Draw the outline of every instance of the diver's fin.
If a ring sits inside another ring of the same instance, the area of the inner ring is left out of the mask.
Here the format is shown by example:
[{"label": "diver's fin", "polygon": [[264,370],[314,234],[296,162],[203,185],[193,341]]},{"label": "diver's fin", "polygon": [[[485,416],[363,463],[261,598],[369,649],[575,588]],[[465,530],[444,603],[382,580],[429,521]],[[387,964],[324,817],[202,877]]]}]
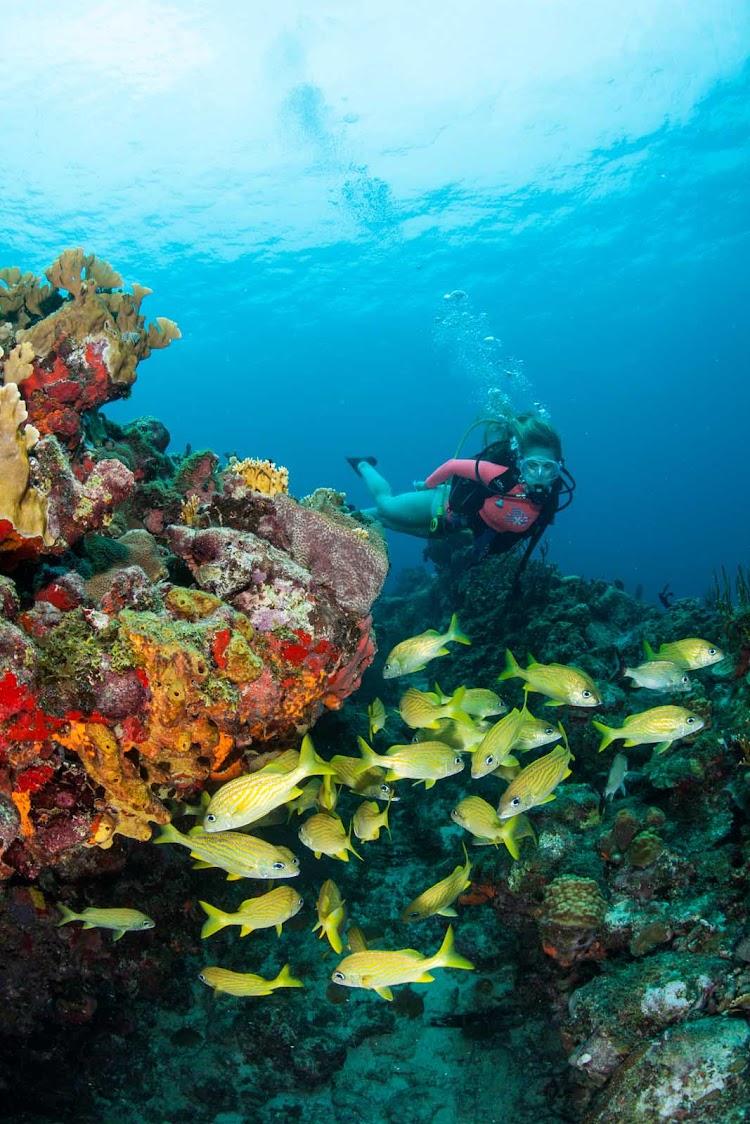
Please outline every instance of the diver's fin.
[{"label": "diver's fin", "polygon": [[358,465],[363,462],[375,466],[377,465],[377,459],[371,456],[359,456],[355,457],[345,457],[346,460],[358,476],[361,476]]}]

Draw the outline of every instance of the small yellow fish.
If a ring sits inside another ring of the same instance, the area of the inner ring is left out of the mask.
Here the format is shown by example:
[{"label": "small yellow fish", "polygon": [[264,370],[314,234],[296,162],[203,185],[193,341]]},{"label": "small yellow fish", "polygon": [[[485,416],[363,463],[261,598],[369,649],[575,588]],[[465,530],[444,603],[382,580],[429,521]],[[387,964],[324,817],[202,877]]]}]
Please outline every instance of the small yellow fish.
[{"label": "small yellow fish", "polygon": [[518,760],[509,753],[525,720],[522,711],[514,708],[491,727],[477,747],[473,751],[471,761],[471,776],[476,779],[483,777],[503,765],[516,765]]},{"label": "small yellow fish", "polygon": [[690,686],[690,679],[684,668],[680,667],[671,661],[653,658],[633,668],[625,667],[622,673],[624,677],[631,678],[637,686],[653,690],[687,691]]},{"label": "small yellow fish", "polygon": [[454,612],[447,632],[443,635],[432,629],[403,641],[396,645],[389,654],[383,670],[383,678],[390,679],[421,670],[436,657],[449,654],[449,649],[444,646],[453,641],[467,645],[472,642],[460,629],[457,616]]},{"label": "small yellow fish", "polygon": [[561,740],[562,734],[559,727],[546,720],[534,717],[524,705],[522,712],[525,717],[514,744],[514,750],[524,752]]},{"label": "small yellow fish", "polygon": [[285,806],[288,811],[288,818],[291,818],[295,813],[299,815],[318,806],[318,797],[322,782],[320,778],[313,778],[303,785],[300,795],[294,799],[289,801]]},{"label": "small yellow fish", "polygon": [[383,729],[386,723],[386,709],[384,703],[378,698],[376,698],[368,705],[369,740],[372,741],[374,737],[379,731]]},{"label": "small yellow fish", "polygon": [[383,809],[374,801],[365,801],[360,804],[355,813],[352,822],[354,834],[361,842],[377,840],[383,827],[390,833],[388,818],[390,803]]},{"label": "small yellow fish", "polygon": [[[461,709],[470,716],[481,719],[494,716],[503,715],[508,712],[508,705],[493,690],[482,688],[467,688],[461,700]],[[442,704],[449,701],[436,683],[433,698]]]},{"label": "small yellow fish", "polygon": [[285,774],[290,772],[299,766],[300,756],[299,750],[289,749],[280,753],[267,763],[260,769],[256,771],[256,774]]},{"label": "small yellow fish", "polygon": [[272,981],[251,973],[240,973],[213,966],[207,966],[199,973],[198,978],[201,982],[214,989],[214,993],[223,992],[231,995],[244,997],[253,996],[266,996],[280,988],[297,988],[304,987],[303,982],[292,977],[288,963],[281,970],[278,976]]},{"label": "small yellow fish", "polygon": [[114,931],[113,941],[117,941],[127,932],[147,930],[155,927],[155,922],[145,914],[137,910],[126,908],[104,908],[88,907],[78,913],[59,902],[57,906],[62,916],[57,923],[59,927],[73,921],[83,921],[83,929],[102,928]]},{"label": "small yellow fish", "polygon": [[447,719],[438,721],[436,730],[417,730],[412,742],[437,741],[463,752],[471,752],[482,740],[491,727],[491,723],[482,720],[469,725]]},{"label": "small yellow fish", "polygon": [[504,844],[513,858],[518,860],[520,853],[518,841],[525,836],[536,840],[534,829],[525,815],[517,815],[503,821],[493,806],[478,796],[470,796],[463,799],[451,812],[451,819],[475,836],[475,845],[495,845]]},{"label": "small yellow fish", "polygon": [[242,878],[277,879],[296,877],[299,873],[299,859],[287,848],[273,845],[257,837],[239,832],[224,832],[208,834],[195,827],[189,835],[182,835],[172,823],[163,825],[161,833],[153,842],[158,843],[176,843],[187,848],[194,859],[198,860],[194,869],[217,867],[227,872],[227,880],[236,880]]},{"label": "small yellow fish", "polygon": [[555,799],[554,790],[563,779],[570,775],[569,762],[572,757],[568,744],[558,745],[546,755],[536,760],[521,770],[503,794],[497,811],[501,820],[508,819],[539,805]]},{"label": "small yellow fish", "polygon": [[473,970],[474,965],[454,951],[453,929],[449,926],[440,949],[431,957],[424,957],[418,951],[411,949],[392,951],[374,951],[370,950],[355,952],[345,958],[331,975],[333,982],[345,987],[355,987],[373,990],[383,998],[390,1001],[394,998],[390,987],[406,983],[433,983],[434,977],[429,973],[438,968],[452,968]]},{"label": "small yellow fish", "polygon": [[471,719],[462,708],[462,700],[466,692],[466,688],[460,688],[448,699],[443,703],[435,702],[435,696],[430,693],[420,691],[410,686],[402,697],[399,706],[399,712],[404,722],[412,728],[422,728],[437,729],[441,719],[451,719],[455,722],[473,727]]},{"label": "small yellow fish", "polygon": [[662,644],[655,653],[648,642],[644,642],[644,648],[648,660],[662,660],[669,661],[682,668],[689,670],[696,670],[717,663],[725,658],[725,653],[716,645],[699,638],[687,638],[676,642]]},{"label": "small yellow fish", "polygon": [[598,706],[602,700],[596,684],[586,673],[572,666],[560,664],[542,665],[529,655],[529,663],[526,669],[521,668],[510,651],[506,650],[507,669],[498,676],[499,681],[514,678],[521,678],[524,682],[523,691],[540,693],[548,697],[547,706],[569,705],[583,707]]},{"label": "small yellow fish", "polygon": [[608,727],[603,723],[593,720],[592,725],[604,735],[598,749],[600,753],[616,740],[624,739],[624,746],[629,747],[641,744],[655,743],[654,752],[658,754],[668,749],[673,742],[685,737],[698,733],[705,725],[705,719],[683,707],[669,705],[657,707],[626,717],[621,728]]},{"label": "small yellow fish", "polygon": [[464,846],[465,865],[455,867],[451,874],[429,888],[412,901],[401,914],[401,921],[408,922],[421,920],[437,914],[453,917],[457,915],[451,905],[470,883],[471,864]]},{"label": "small yellow fish", "polygon": [[330,813],[334,812],[338,799],[340,787],[336,784],[333,775],[327,775],[323,778],[319,788],[317,798],[317,805],[319,810]]},{"label": "small yellow fish", "polygon": [[254,823],[275,808],[300,795],[302,791],[297,784],[309,776],[331,774],[334,770],[317,756],[311,740],[307,734],[303,741],[298,766],[286,772],[273,772],[274,761],[259,772],[243,775],[226,783],[212,796],[203,821],[204,830],[210,833],[224,831]]},{"label": "small yellow fish", "polygon": [[347,947],[353,952],[360,952],[368,950],[368,942],[362,929],[356,926],[351,926],[347,929],[346,936]]},{"label": "small yellow fish", "polygon": [[389,768],[385,778],[389,781],[396,779],[410,779],[424,782],[427,789],[433,787],[437,780],[460,772],[464,767],[463,757],[454,750],[440,742],[427,742],[392,746],[384,757],[376,755],[363,739],[358,738],[365,768],[376,766]]},{"label": "small yellow fish", "polygon": [[297,914],[303,905],[303,899],[297,891],[288,886],[280,886],[265,894],[243,901],[235,912],[226,912],[204,901],[198,901],[208,918],[201,931],[201,937],[205,939],[224,928],[237,925],[241,928],[240,936],[244,937],[256,930],[275,927],[278,935],[281,935],[283,923]]},{"label": "small yellow fish", "polygon": [[345,907],[345,903],[335,882],[329,879],[322,884],[317,901],[317,914],[318,920],[312,931],[316,932],[320,930],[320,939],[327,939],[332,949],[337,953],[341,953],[343,948],[342,935],[347,916]]},{"label": "small yellow fish", "polygon": [[301,842],[314,852],[316,860],[320,858],[323,854],[340,859],[345,862],[349,861],[348,852],[354,854],[358,858],[362,858],[351,845],[351,829],[348,834],[339,816],[326,813],[317,813],[304,822],[298,833]]},{"label": "small yellow fish", "polygon": [[385,781],[386,770],[377,767],[363,770],[362,759],[336,755],[331,759],[330,763],[335,770],[337,780],[358,795],[374,798],[380,800],[398,800],[393,786]]}]

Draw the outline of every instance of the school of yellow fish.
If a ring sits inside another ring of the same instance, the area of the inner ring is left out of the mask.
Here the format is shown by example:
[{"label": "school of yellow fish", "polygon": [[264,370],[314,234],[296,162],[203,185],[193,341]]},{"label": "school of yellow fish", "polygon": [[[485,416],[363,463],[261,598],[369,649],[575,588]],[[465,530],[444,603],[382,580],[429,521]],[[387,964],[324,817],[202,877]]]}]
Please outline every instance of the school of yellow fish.
[{"label": "school of yellow fish", "polygon": [[[430,789],[440,780],[463,771],[467,755],[473,780],[493,776],[508,783],[496,805],[475,794],[461,798],[450,818],[473,837],[473,846],[505,846],[514,860],[519,857],[521,840],[536,838],[527,812],[554,799],[557,786],[571,773],[572,754],[563,725],[530,714],[527,697],[534,692],[545,697],[547,707],[593,708],[603,704],[599,687],[583,670],[564,664],[541,664],[530,656],[525,668],[506,650],[506,666],[498,680],[521,679],[525,702],[511,709],[492,689],[461,687],[451,695],[408,687],[399,703],[398,716],[412,732],[412,740],[394,743],[382,754],[369,744],[385,729],[389,714],[379,698],[368,707],[369,742],[359,737],[359,756],[335,755],[328,763],[319,757],[308,734],[298,751],[289,749],[257,771],[229,781],[195,807],[179,806],[175,813],[202,816],[202,824],[183,834],[169,822],[155,841],[186,847],[197,868],[219,868],[231,879],[288,880],[300,875],[300,860],[292,851],[249,832],[311,812],[298,829],[298,839],[317,858],[362,859],[352,842],[352,833],[360,846],[376,841],[384,828],[390,835],[389,814],[397,795],[394,785],[406,779]],[[339,956],[347,945],[349,952],[330,976],[336,985],[372,990],[391,1001],[393,985],[432,982],[435,968],[471,969],[474,965],[455,951],[450,925],[439,951],[427,957],[413,949],[371,950],[360,928],[348,924],[348,910],[335,881],[325,880],[316,902],[317,922],[313,928]],[[696,637],[652,648],[646,643],[646,662],[622,672],[640,688],[665,691],[689,690],[689,672],[723,660],[721,649]],[[653,744],[655,754],[702,729],[703,718],[683,707],[665,704],[627,716],[620,727],[591,722],[602,735],[599,752],[621,738],[626,746]],[[235,925],[243,938],[260,929],[275,928],[278,935],[305,903],[292,886],[279,885],[227,912],[207,902],[199,903],[207,917],[200,934],[204,939]],[[394,678],[421,671],[435,658],[449,653],[448,643],[471,644],[454,615],[445,634],[433,629],[399,643],[387,656],[383,678]],[[403,910],[399,920],[409,924],[435,915],[456,917],[455,902],[470,884],[472,864],[464,845],[464,859],[451,873],[419,894]],[[198,978],[214,990],[237,996],[265,996],[280,988],[304,987],[285,964],[274,980],[207,965]],[[60,925],[73,921],[113,930],[117,941],[125,932],[151,928],[155,922],[137,910],[89,908],[77,914],[62,904]],[[347,826],[335,811],[342,788],[362,798]],[[517,756],[550,745],[549,751],[522,767]],[[628,761],[618,754],[617,777],[608,781],[620,786]]]}]

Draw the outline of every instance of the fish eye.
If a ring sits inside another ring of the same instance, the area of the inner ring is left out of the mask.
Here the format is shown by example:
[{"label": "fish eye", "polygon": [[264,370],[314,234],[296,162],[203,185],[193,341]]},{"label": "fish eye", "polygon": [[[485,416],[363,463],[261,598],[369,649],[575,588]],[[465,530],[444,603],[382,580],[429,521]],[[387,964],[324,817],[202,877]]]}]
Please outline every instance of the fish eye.
[{"label": "fish eye", "polygon": [[339,971],[333,972],[333,980],[337,982],[341,982],[345,980],[345,974]]},{"label": "fish eye", "polygon": [[304,905],[304,898],[300,896],[298,896],[298,904],[300,907]]},{"label": "fish eye", "polygon": [[686,722],[688,725],[693,724],[694,724],[696,720],[695,717],[691,716],[687,718]]},{"label": "fish eye", "polygon": [[380,792],[386,795],[389,795],[391,790],[388,784],[384,783],[380,785]]},{"label": "fish eye", "polygon": [[521,803],[521,799],[518,797],[513,797],[510,802],[510,806],[515,808],[519,807]]},{"label": "fish eye", "polygon": [[412,910],[408,915],[409,918],[414,919],[418,919],[420,916],[420,912],[417,910]]},{"label": "fish eye", "polygon": [[717,654],[717,649],[713,647],[712,647],[708,649],[708,654],[711,655]]},{"label": "fish eye", "polygon": [[281,861],[277,861],[272,864],[272,869],[279,870],[280,870],[284,869],[284,865],[286,865]]},{"label": "fish eye", "polygon": [[682,683],[685,684],[689,683],[689,676],[685,675],[684,675],[681,680]]},{"label": "fish eye", "polygon": [[202,972],[198,974],[198,979],[202,982],[206,983],[207,982],[205,974]]},{"label": "fish eye", "polygon": [[298,866],[299,864],[299,858],[296,856],[294,856],[291,861],[292,861],[292,865]]},{"label": "fish eye", "polygon": [[494,755],[488,755],[485,759],[485,765],[490,765],[494,763]]},{"label": "fish eye", "polygon": [[586,698],[590,698],[592,693],[588,689],[584,689],[582,692],[582,697]]},{"label": "fish eye", "polygon": [[141,923],[142,928],[149,928],[152,926],[153,922],[149,918],[145,918]]},{"label": "fish eye", "polygon": [[547,727],[544,731],[545,735],[551,735],[555,733],[555,729],[551,727]]},{"label": "fish eye", "polygon": [[205,816],[205,822],[212,823],[216,822],[216,816],[217,815],[210,813]]}]

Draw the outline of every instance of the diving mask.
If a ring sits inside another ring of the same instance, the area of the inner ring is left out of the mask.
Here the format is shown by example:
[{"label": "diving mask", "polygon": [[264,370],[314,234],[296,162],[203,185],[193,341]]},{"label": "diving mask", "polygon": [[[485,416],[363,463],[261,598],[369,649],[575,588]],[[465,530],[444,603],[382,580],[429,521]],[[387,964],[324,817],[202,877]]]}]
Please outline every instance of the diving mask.
[{"label": "diving mask", "polygon": [[528,456],[521,459],[519,463],[520,476],[529,486],[547,486],[551,484],[561,475],[561,462],[549,458],[537,456]]}]

